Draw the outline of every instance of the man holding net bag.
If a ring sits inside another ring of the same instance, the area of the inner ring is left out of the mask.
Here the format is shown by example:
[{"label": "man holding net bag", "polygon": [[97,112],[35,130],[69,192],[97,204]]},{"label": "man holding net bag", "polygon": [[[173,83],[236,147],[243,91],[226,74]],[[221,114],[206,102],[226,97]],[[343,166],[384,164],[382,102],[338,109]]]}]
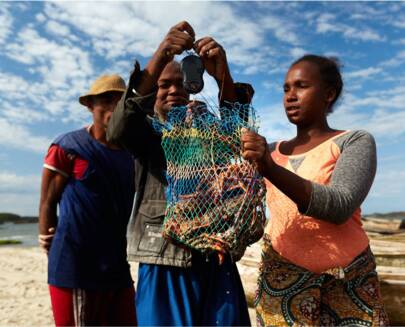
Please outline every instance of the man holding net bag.
[{"label": "man holding net bag", "polygon": [[[108,140],[122,145],[136,154],[136,197],[129,234],[129,260],[140,262],[139,268],[136,305],[139,325],[250,325],[245,297],[237,268],[224,241],[225,232],[236,234],[234,219],[244,220],[248,201],[238,207],[225,205],[220,206],[224,193],[233,201],[239,197],[252,199],[260,191],[251,187],[256,179],[237,178],[229,177],[232,173],[229,168],[225,173],[216,168],[209,178],[195,175],[199,167],[205,167],[206,157],[195,154],[207,145],[201,142],[188,149],[188,156],[183,154],[181,165],[177,166],[179,157],[172,158],[173,151],[185,145],[173,141],[183,140],[191,135],[198,135],[203,119],[194,116],[205,117],[211,133],[218,133],[219,145],[229,144],[227,137],[233,133],[236,125],[219,123],[204,108],[198,113],[190,102],[184,86],[184,77],[179,63],[172,60],[174,56],[192,48],[200,57],[205,69],[216,81],[220,90],[219,95],[220,106],[231,108],[220,113],[230,116],[231,109],[243,111],[244,106],[234,106],[233,103],[249,104],[254,91],[249,85],[234,83],[228,67],[225,51],[214,39],[207,37],[195,41],[194,29],[186,22],[181,22],[170,29],[144,70],[140,71],[138,62],[131,75],[128,88],[111,118],[107,132]],[[228,229],[222,231],[222,238],[216,243],[209,225],[204,230],[193,225],[198,215],[211,219],[214,211],[217,219],[230,221]],[[179,187],[186,179],[189,189],[200,198],[205,195],[212,207],[186,217],[185,211],[179,211],[179,205],[192,204],[194,209],[198,209],[196,199]],[[225,155],[221,158],[211,159],[215,166],[222,168],[232,163],[236,167],[239,159],[231,155],[237,152],[240,158],[240,148],[236,142],[234,151],[224,149]],[[261,236],[263,216],[259,216],[259,226],[244,226],[238,230],[240,238],[254,227],[256,239]],[[187,178],[177,178],[176,174],[188,163],[193,164],[193,157],[200,165],[191,172]],[[163,137],[153,129],[154,116],[164,123],[169,122],[163,130]],[[173,218],[177,238],[168,232],[167,224]],[[195,244],[198,235],[186,234],[193,227],[198,233],[199,245]],[[170,241],[162,236],[165,215],[165,235],[170,237]],[[216,142],[211,151],[212,155],[219,148]],[[239,171],[234,170],[232,175],[244,175]],[[179,221],[182,217],[181,226],[186,226],[182,233]],[[190,180],[196,181],[190,188]],[[178,130],[178,135],[169,134]],[[216,187],[218,193],[211,191]],[[205,245],[208,251],[202,251]]]}]

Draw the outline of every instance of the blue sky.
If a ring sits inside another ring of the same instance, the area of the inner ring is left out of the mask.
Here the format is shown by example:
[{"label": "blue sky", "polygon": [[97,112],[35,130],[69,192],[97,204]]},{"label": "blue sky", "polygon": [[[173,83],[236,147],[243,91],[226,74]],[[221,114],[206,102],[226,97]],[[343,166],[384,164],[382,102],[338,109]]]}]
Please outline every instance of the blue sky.
[{"label": "blue sky", "polygon": [[[405,210],[405,2],[147,2],[0,2],[0,212],[13,212],[24,215],[37,215],[43,157],[52,139],[59,134],[82,127],[91,121],[90,114],[77,101],[78,96],[86,92],[92,80],[104,73],[119,73],[127,80],[134,58],[144,64],[171,26],[182,20],[187,20],[194,28],[198,37],[210,35],[225,47],[235,80],[252,83],[256,91],[253,104],[261,117],[261,133],[270,141],[292,138],[296,130],[285,118],[282,103],[282,86],[284,76],[290,64],[301,55],[309,53],[337,56],[342,62],[345,87],[342,99],[329,119],[331,126],[340,129],[366,129],[376,137],[378,151],[378,171],[373,187],[363,206],[363,213]],[[206,99],[214,99],[217,90],[212,80],[206,77],[206,88],[201,95]]]}]

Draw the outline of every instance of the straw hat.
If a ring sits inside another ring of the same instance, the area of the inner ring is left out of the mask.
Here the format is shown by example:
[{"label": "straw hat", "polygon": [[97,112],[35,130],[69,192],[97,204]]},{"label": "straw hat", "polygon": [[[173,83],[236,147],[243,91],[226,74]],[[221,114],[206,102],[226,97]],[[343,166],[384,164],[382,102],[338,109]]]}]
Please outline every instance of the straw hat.
[{"label": "straw hat", "polygon": [[112,75],[103,75],[96,80],[91,86],[87,94],[79,97],[79,101],[81,105],[87,106],[89,97],[101,94],[107,92],[112,91],[125,92],[126,88],[125,82],[117,73]]}]

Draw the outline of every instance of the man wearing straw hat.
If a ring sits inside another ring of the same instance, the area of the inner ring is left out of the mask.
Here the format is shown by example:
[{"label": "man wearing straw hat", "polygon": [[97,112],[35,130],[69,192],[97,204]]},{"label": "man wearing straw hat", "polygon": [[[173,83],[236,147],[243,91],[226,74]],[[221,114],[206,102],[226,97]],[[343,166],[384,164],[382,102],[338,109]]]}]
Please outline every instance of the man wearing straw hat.
[{"label": "man wearing straw hat", "polygon": [[[88,325],[136,325],[133,282],[130,273],[126,250],[126,228],[131,211],[134,192],[134,162],[131,154],[106,141],[106,128],[112,113],[126,88],[124,80],[117,75],[104,75],[97,79],[90,88],[89,92],[79,98],[80,104],[86,106],[93,116],[92,125],[59,136],[52,142],[45,159],[42,180],[39,219],[39,243],[48,255],[48,281],[54,318],[56,326]],[[59,206],[59,216],[57,217],[57,206]]]}]

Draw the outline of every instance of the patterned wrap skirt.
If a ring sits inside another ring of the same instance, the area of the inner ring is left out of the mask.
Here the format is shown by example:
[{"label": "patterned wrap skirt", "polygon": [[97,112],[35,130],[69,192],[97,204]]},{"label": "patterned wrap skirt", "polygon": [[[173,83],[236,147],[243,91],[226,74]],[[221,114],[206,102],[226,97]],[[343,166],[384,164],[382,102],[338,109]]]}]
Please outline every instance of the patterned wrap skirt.
[{"label": "patterned wrap skirt", "polygon": [[374,257],[369,247],[353,260],[347,267],[330,269],[320,274],[313,273],[288,261],[280,255],[273,249],[269,240],[265,239],[255,301],[258,326],[345,326],[349,325],[364,326],[387,326],[389,322],[382,303],[378,279]]}]

